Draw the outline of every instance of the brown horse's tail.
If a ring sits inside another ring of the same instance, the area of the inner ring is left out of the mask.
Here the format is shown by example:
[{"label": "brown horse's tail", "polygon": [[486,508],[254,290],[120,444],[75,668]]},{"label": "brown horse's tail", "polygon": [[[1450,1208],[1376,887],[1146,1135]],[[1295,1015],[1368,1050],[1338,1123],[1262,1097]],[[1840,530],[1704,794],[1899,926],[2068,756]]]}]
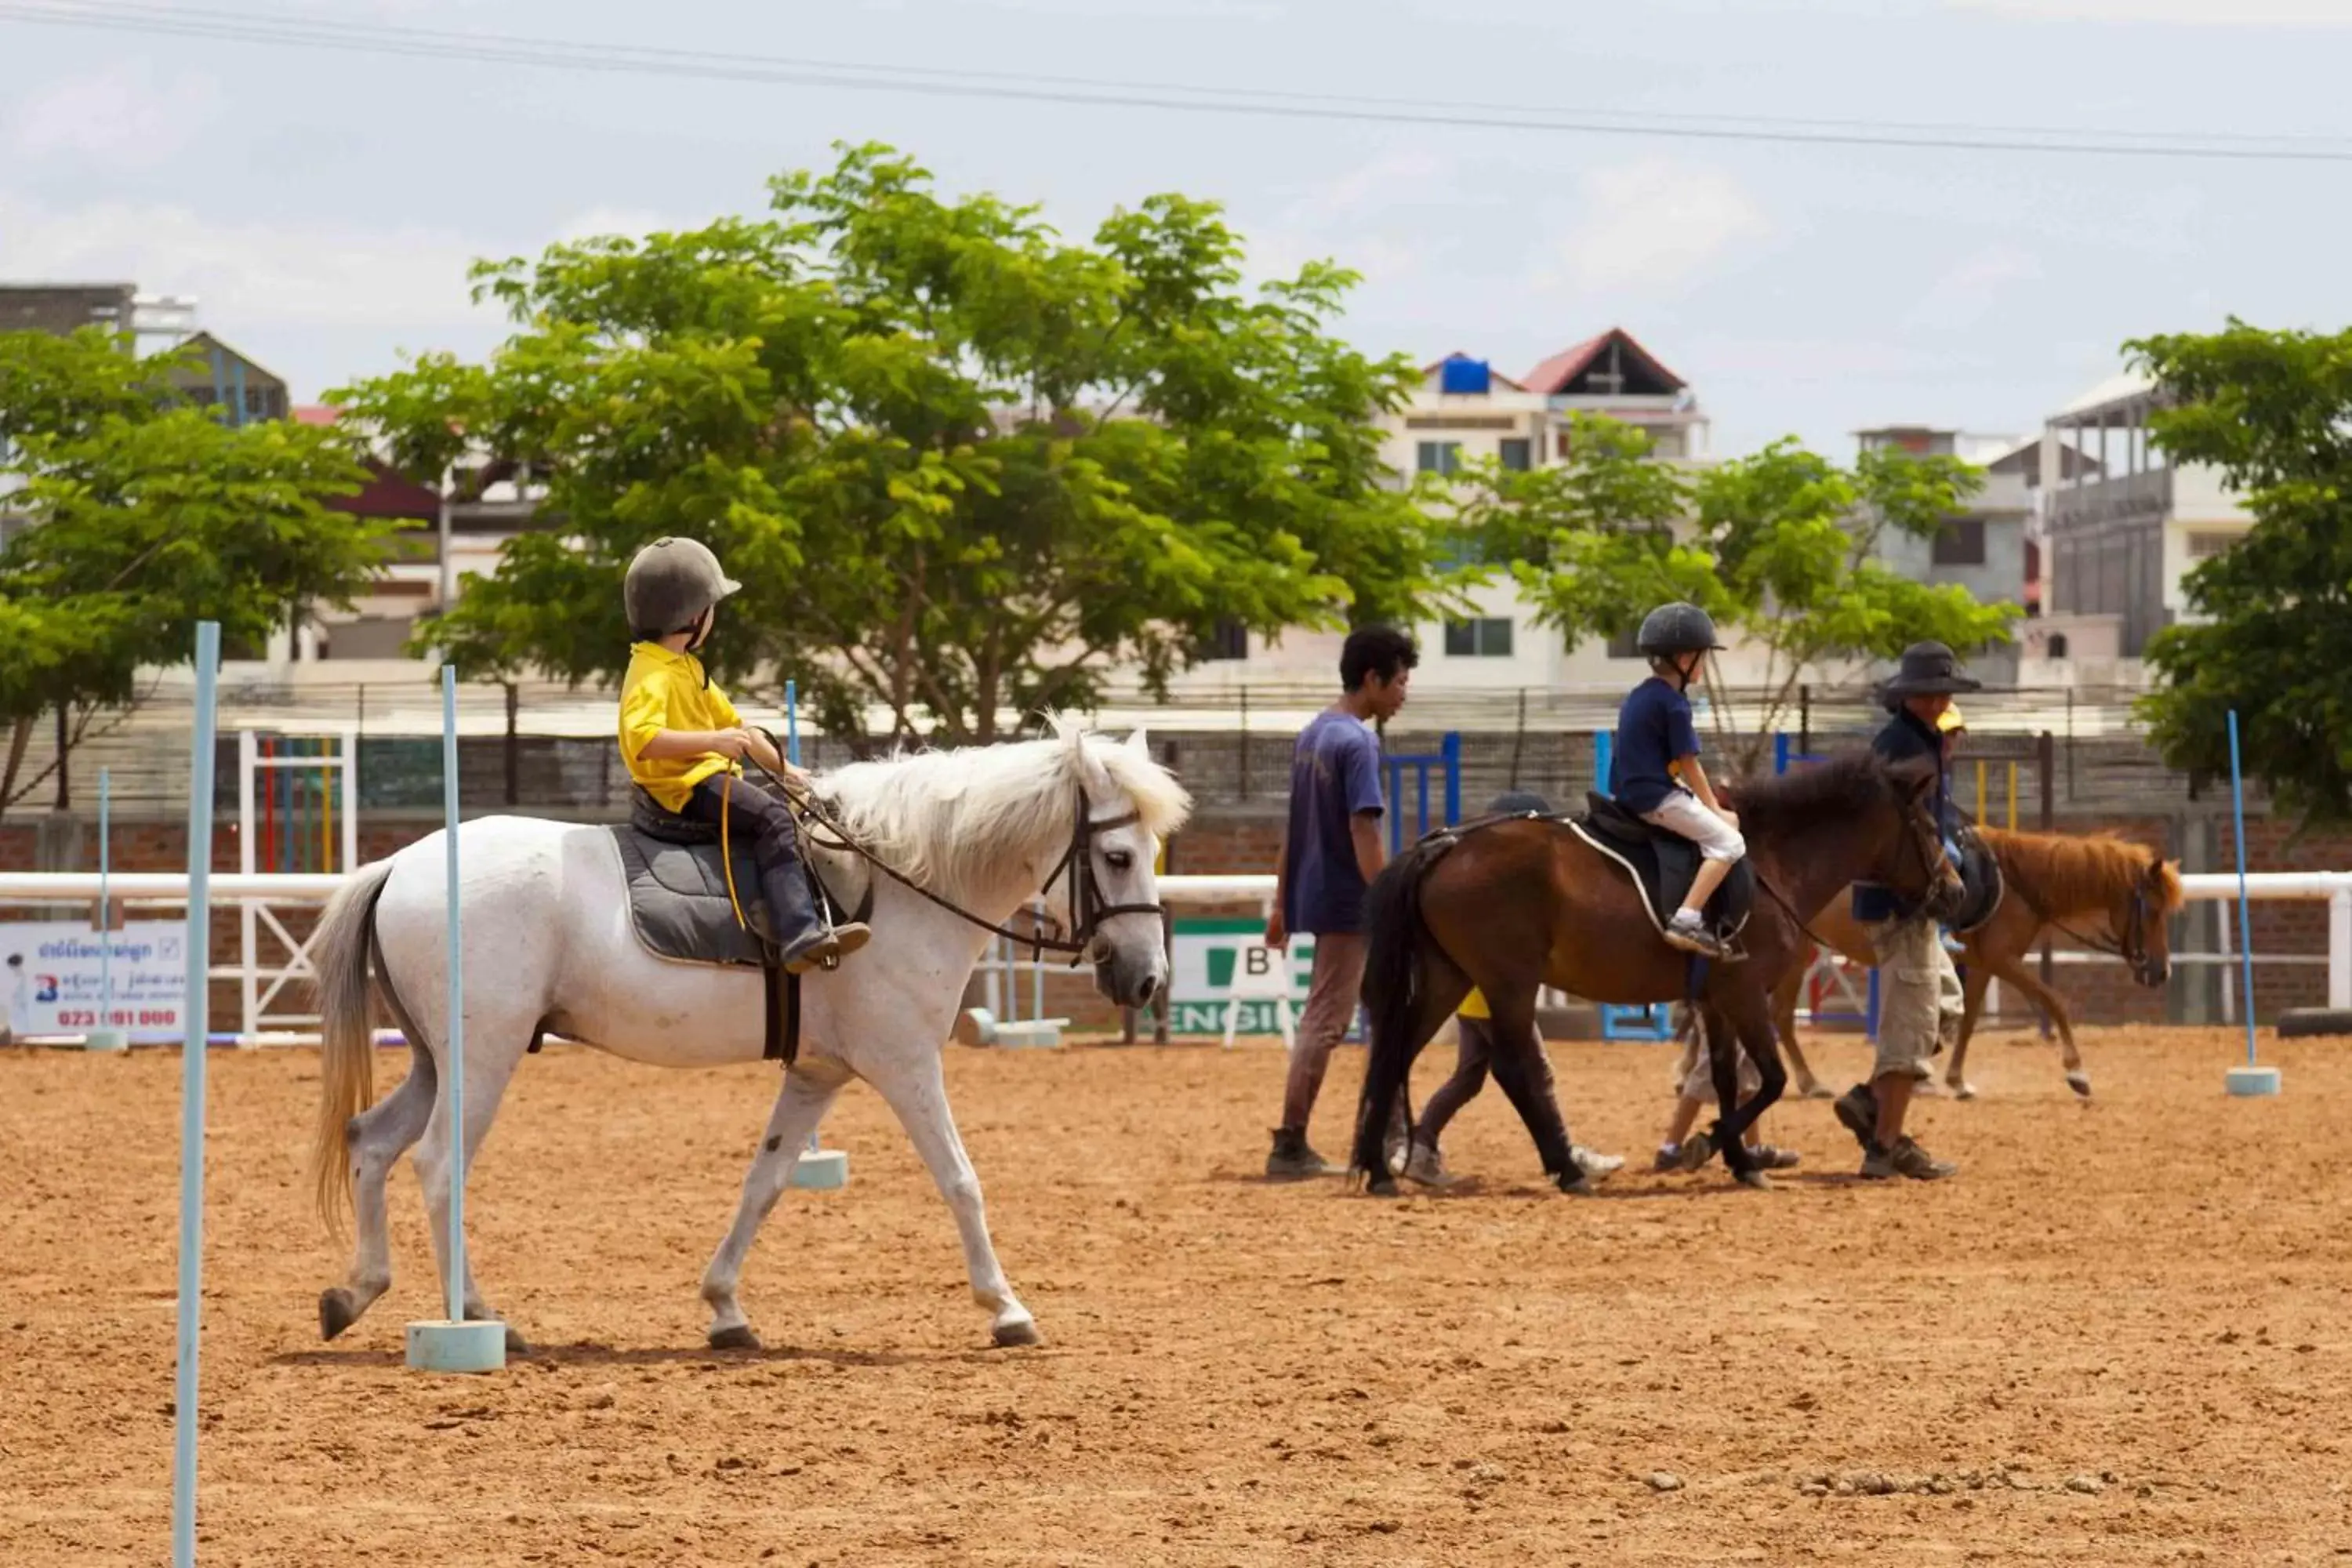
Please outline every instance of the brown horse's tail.
[{"label": "brown horse's tail", "polygon": [[[1421,910],[1420,891],[1424,877],[1453,842],[1444,836],[1417,843],[1391,862],[1373,881],[1366,895],[1363,927],[1368,942],[1362,996],[1367,1014],[1368,1057],[1350,1170],[1358,1176],[1376,1176],[1387,1173],[1385,1142],[1392,1109],[1400,1105],[1412,1064],[1423,1042],[1416,1037],[1415,1020],[1425,981],[1421,970],[1428,933]],[[1410,1105],[1403,1107],[1410,1130]]]},{"label": "brown horse's tail", "polygon": [[321,1093],[310,1169],[320,1215],[331,1231],[339,1232],[352,1200],[352,1172],[347,1152],[347,1129],[352,1120],[373,1101],[373,1034],[368,973],[375,905],[393,868],[388,858],[363,868],[334,894],[311,944],[322,1032]]}]

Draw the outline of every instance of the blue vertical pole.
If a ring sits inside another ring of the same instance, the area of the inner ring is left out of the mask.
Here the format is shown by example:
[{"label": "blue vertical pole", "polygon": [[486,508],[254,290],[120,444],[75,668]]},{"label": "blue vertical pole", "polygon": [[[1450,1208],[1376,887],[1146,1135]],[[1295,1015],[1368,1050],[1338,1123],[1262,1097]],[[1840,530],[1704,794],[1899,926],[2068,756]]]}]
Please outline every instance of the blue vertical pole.
[{"label": "blue vertical pole", "polygon": [[2255,1010],[2251,953],[2252,940],[2247,887],[2246,849],[2238,714],[2234,709],[2229,710],[2228,721],[2238,887],[2239,923],[2239,949],[2242,965],[2243,1008],[2248,1067],[2256,1065]]},{"label": "blue vertical pole", "polygon": [[1595,762],[1595,793],[1607,796],[1611,795],[1610,780],[1613,768],[1613,732],[1605,730],[1597,731],[1594,736]]},{"label": "blue vertical pole", "polygon": [[453,665],[442,666],[447,964],[446,1068],[450,1082],[449,1112],[452,1186],[446,1321],[455,1323],[465,1320],[464,1284],[467,1275],[464,1214],[466,1171],[464,1035],[459,832],[459,795],[456,671]]},{"label": "blue vertical pole", "polygon": [[1445,776],[1444,797],[1444,825],[1451,826],[1462,821],[1461,805],[1461,775],[1462,742],[1459,731],[1450,731],[1444,737],[1441,751],[1444,760]]},{"label": "blue vertical pole", "polygon": [[179,1245],[173,1497],[173,1561],[175,1568],[191,1568],[194,1562],[199,1330],[200,1325],[209,967],[209,895],[219,637],[218,623],[203,621],[196,626],[195,666],[196,689],[187,824],[188,873]]},{"label": "blue vertical pole", "polygon": [[797,705],[796,680],[787,679],[786,687],[786,760],[796,766],[800,764],[800,752],[797,724]]},{"label": "blue vertical pole", "polygon": [[1776,775],[1785,773],[1788,770],[1790,754],[1789,737],[1785,731],[1776,731],[1774,737],[1774,772]]},{"label": "blue vertical pole", "polygon": [[100,989],[98,1027],[111,1030],[110,953],[113,942],[110,901],[110,770],[101,767],[99,773],[98,832],[100,884]]}]

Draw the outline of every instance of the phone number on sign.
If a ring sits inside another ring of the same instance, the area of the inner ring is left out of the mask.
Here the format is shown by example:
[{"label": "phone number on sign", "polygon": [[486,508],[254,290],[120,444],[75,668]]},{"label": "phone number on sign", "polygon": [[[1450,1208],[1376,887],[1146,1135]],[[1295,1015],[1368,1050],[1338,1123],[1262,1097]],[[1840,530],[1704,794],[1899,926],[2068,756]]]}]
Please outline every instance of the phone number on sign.
[{"label": "phone number on sign", "polygon": [[[176,1026],[180,1021],[177,1010],[172,1009],[134,1011],[126,1009],[110,1012],[105,1020],[112,1026]],[[60,1009],[57,1015],[59,1027],[89,1027],[100,1026],[100,1015],[94,1010]]]}]

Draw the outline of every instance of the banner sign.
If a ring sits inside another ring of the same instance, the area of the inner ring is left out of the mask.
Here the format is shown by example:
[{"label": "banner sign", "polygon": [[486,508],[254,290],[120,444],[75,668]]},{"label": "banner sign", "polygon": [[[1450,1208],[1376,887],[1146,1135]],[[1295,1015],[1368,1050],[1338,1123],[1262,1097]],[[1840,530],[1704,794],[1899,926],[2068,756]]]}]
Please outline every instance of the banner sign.
[{"label": "banner sign", "polygon": [[[103,934],[84,921],[0,923],[0,1030],[18,1037],[80,1035],[94,1027],[111,1026],[136,1039],[178,1042],[184,1038],[186,981],[185,925],[177,921],[136,921]],[[101,942],[110,943],[110,996],[101,987]]]}]

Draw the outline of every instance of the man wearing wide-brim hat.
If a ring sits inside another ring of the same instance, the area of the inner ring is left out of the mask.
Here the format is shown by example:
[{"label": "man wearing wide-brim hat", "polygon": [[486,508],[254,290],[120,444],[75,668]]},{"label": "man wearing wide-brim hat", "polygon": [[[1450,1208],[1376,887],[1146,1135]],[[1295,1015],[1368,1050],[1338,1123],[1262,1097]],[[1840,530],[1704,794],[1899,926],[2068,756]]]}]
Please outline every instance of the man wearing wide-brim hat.
[{"label": "man wearing wide-brim hat", "polygon": [[[1863,1177],[1934,1180],[1956,1174],[1957,1165],[1935,1158],[1903,1129],[1916,1086],[1930,1077],[1932,1058],[1957,1039],[1964,1004],[1960,980],[1933,918],[1877,884],[1856,883],[1852,911],[1871,941],[1881,982],[1876,1053],[1870,1079],[1839,1097],[1835,1114],[1864,1147]],[[1892,762],[1924,756],[1937,766],[1937,816],[1948,849],[1958,841],[1959,824],[1949,784],[1948,756],[1938,724],[1956,693],[1980,690],[1982,683],[1967,676],[1952,650],[1941,642],[1923,641],[1906,648],[1881,696],[1892,717],[1874,741],[1874,752]]]}]

